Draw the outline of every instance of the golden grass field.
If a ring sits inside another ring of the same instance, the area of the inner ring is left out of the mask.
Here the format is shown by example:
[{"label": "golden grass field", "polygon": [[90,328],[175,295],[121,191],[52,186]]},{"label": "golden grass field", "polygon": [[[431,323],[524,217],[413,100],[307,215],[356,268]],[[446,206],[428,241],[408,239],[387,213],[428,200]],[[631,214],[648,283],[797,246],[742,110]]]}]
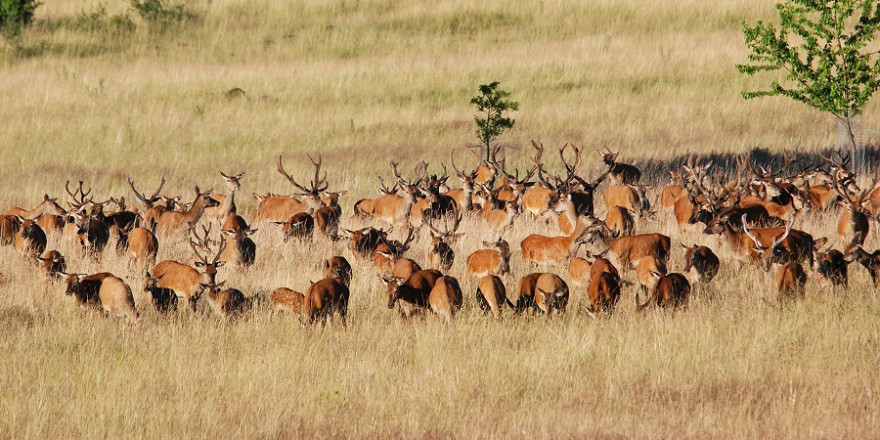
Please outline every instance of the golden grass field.
[{"label": "golden grass field", "polygon": [[[304,290],[332,249],[321,237],[309,246],[280,245],[280,230],[260,224],[256,265],[244,274],[224,267],[217,276],[259,301],[252,315],[233,322],[209,315],[160,317],[146,299],[139,270],[108,250],[99,262],[76,257],[77,249],[55,237],[48,244],[66,254],[70,272],[113,271],[131,285],[145,322],[138,326],[80,310],[10,247],[0,247],[0,438],[595,438],[877,438],[880,431],[880,302],[863,267],[852,265],[849,292],[831,291],[810,271],[806,300],[788,309],[775,308],[774,274],[733,261],[716,238],[678,229],[662,214],[637,228],[673,236],[672,270],[683,268],[681,244],[709,244],[723,259],[721,275],[683,313],[634,312],[635,289],[626,289],[614,318],[591,319],[572,303],[566,316],[489,319],[475,307],[473,282],[465,279],[464,257],[492,236],[478,219],[465,219],[452,273],[462,279],[466,306],[451,326],[431,316],[405,323],[387,307],[382,287],[369,263],[356,263],[348,327],[304,328],[291,316],[270,317],[264,298],[278,286]],[[390,0],[208,0],[187,2],[197,19],[163,31],[150,27],[122,1],[52,0],[40,7],[34,24],[18,41],[0,40],[0,211],[37,205],[44,193],[62,197],[65,181],[86,180],[97,196],[130,195],[126,177],[151,192],[163,174],[169,179],[163,192],[191,198],[194,184],[224,191],[219,173],[247,171],[237,205],[247,218],[256,204],[250,192],[290,193],[290,185],[275,172],[274,160],[283,153],[288,171],[304,178],[311,168],[303,153],[322,152],[332,189],[346,189],[343,227],[360,225],[347,219],[355,200],[375,194],[377,172],[389,176],[388,159],[397,158],[408,172],[420,158],[436,167],[455,149],[475,144],[470,99],[479,85],[496,80],[520,103],[516,125],[501,141],[524,149],[510,157],[524,166],[531,138],[553,147],[569,141],[588,150],[585,175],[601,170],[592,148],[606,145],[622,152],[621,159],[668,158],[689,152],[743,152],[755,146],[809,150],[835,143],[835,126],[827,116],[783,99],[743,100],[739,91],[764,85],[769,78],[745,79],[733,67],[747,57],[739,22],[774,19],[773,3],[759,0],[630,2],[608,0],[524,2],[482,1],[397,2]],[[509,234],[515,278],[531,271],[519,256],[519,240],[533,232],[555,233],[542,223],[522,218]],[[800,217],[796,226],[840,246],[833,214]],[[192,259],[184,243],[161,242],[159,259]],[[880,109],[874,99],[864,113],[864,127],[880,128]],[[408,255],[424,262],[428,241],[422,238]],[[870,252],[880,246],[873,232],[865,246]],[[548,167],[560,170],[558,158],[548,153]],[[236,86],[247,93],[239,98],[226,96]],[[126,13],[135,28],[117,25]],[[460,149],[459,156],[472,167],[473,159]],[[547,269],[567,277],[564,265]],[[597,193],[597,213],[605,212]]]}]

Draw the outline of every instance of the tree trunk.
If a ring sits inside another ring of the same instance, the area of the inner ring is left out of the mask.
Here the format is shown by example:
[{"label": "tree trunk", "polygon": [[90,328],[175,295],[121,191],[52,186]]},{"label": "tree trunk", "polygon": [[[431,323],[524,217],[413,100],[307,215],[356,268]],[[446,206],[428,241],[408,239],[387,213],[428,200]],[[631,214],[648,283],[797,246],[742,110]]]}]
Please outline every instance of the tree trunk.
[{"label": "tree trunk", "polygon": [[861,164],[857,155],[857,147],[855,138],[852,127],[852,122],[850,116],[845,116],[844,119],[846,131],[847,136],[850,143],[850,154],[852,158],[852,171],[857,172],[861,171]]}]

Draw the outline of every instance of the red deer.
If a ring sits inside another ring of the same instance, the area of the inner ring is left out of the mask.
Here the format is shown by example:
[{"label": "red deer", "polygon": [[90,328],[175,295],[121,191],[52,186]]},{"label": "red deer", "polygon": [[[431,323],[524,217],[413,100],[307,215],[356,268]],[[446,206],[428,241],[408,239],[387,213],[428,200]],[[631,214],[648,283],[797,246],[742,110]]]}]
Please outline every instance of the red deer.
[{"label": "red deer", "polygon": [[618,207],[623,208],[640,216],[650,213],[650,207],[646,192],[648,187],[642,186],[617,185],[607,188],[603,193],[603,198],[607,208]]},{"label": "red deer", "polygon": [[868,219],[872,215],[861,205],[865,199],[874,188],[877,181],[876,177],[872,178],[871,186],[857,195],[851,195],[847,193],[845,188],[842,188],[835,172],[833,178],[835,191],[842,197],[842,204],[846,207],[841,215],[837,228],[839,236],[844,239],[848,246],[862,246],[869,232],[870,226]]},{"label": "red deer", "polygon": [[744,220],[744,233],[751,241],[751,252],[763,261],[764,269],[769,271],[771,264],[776,263],[783,264],[792,261],[800,262],[807,261],[813,268],[815,249],[825,243],[826,239],[814,240],[811,235],[791,228],[794,223],[795,216],[793,213],[785,229],[779,228],[768,228],[751,231]]},{"label": "red deer", "polygon": [[[158,287],[172,289],[179,298],[189,302],[191,309],[196,311],[196,303],[204,289],[203,285],[213,285],[218,268],[225,263],[219,260],[226,246],[226,241],[220,241],[219,248],[214,257],[209,263],[207,256],[202,256],[197,247],[201,247],[209,250],[210,241],[208,238],[210,229],[204,229],[205,234],[198,245],[191,238],[189,244],[198,260],[194,266],[204,269],[201,273],[193,267],[174,261],[166,260],[159,263],[153,268],[152,274],[159,278]],[[193,235],[199,238],[194,229],[191,228]]]},{"label": "red deer", "polygon": [[591,263],[584,258],[576,257],[570,261],[568,269],[572,284],[578,288],[586,286],[589,282],[590,276]]},{"label": "red deer", "polygon": [[62,231],[65,224],[65,218],[61,216],[49,214],[45,214],[37,219],[37,224],[48,234],[53,233],[57,233]]},{"label": "red deer", "polygon": [[454,161],[454,157],[450,153],[450,158],[453,168],[462,184],[462,188],[448,191],[446,195],[452,198],[456,203],[458,212],[461,214],[474,210],[473,200],[473,196],[475,188],[475,183],[477,172],[476,170],[469,174],[465,173],[458,169]]},{"label": "red deer", "polygon": [[646,293],[653,290],[660,278],[667,275],[667,269],[665,263],[657,258],[652,256],[646,256],[637,260],[637,278],[642,292]]},{"label": "red deer", "polygon": [[587,236],[590,230],[591,222],[587,216],[580,216],[577,227],[573,233],[567,236],[555,237],[550,237],[536,234],[532,234],[526,237],[521,243],[521,247],[524,259],[535,263],[559,262],[573,257],[583,242],[587,240]]},{"label": "red deer", "polygon": [[270,297],[270,301],[272,305],[272,314],[280,312],[288,312],[295,315],[302,315],[302,308],[305,296],[301,293],[288,288],[281,287],[273,291]]},{"label": "red deer", "polygon": [[691,247],[686,247],[685,258],[685,266],[683,273],[690,276],[693,282],[710,282],[717,275],[720,265],[719,259],[709,247],[695,245]]},{"label": "red deer", "polygon": [[141,227],[136,227],[128,235],[127,241],[129,250],[136,261],[149,265],[154,262],[158,251],[158,241],[153,233],[148,229]]},{"label": "red deer", "polygon": [[833,249],[823,252],[817,252],[816,257],[817,263],[816,270],[824,279],[828,280],[833,287],[841,286],[845,289],[848,288],[848,264],[851,262],[846,259],[843,253],[835,249]]},{"label": "red deer", "polygon": [[620,278],[609,272],[601,272],[591,279],[588,288],[588,294],[592,310],[588,310],[588,313],[593,314],[597,312],[602,312],[610,316],[619,300],[620,296]]},{"label": "red deer", "polygon": [[17,216],[30,220],[35,220],[41,216],[49,214],[47,215],[63,216],[67,212],[57,203],[55,198],[51,198],[46,194],[43,201],[35,208],[31,210],[27,210],[20,208],[13,208],[8,211],[6,215]]},{"label": "red deer", "polygon": [[535,286],[535,303],[536,307],[550,316],[554,309],[564,313],[569,299],[569,289],[566,283],[557,275],[550,273],[544,273],[538,279]]},{"label": "red deer", "polygon": [[223,318],[235,317],[243,314],[250,310],[252,306],[251,300],[245,297],[243,293],[237,289],[221,289],[225,285],[225,281],[218,283],[213,282],[201,285],[204,290],[207,302],[212,312]]},{"label": "red deer", "polygon": [[237,208],[235,204],[235,192],[241,188],[240,180],[246,172],[230,176],[220,171],[220,173],[226,184],[227,195],[216,195],[212,197],[219,204],[215,207],[205,209],[205,216],[209,219],[217,222],[222,226],[225,220],[231,215],[237,213]]},{"label": "red deer", "polygon": [[65,271],[66,273],[66,262],[62,254],[55,250],[50,250],[45,252],[41,255],[36,257],[39,262],[41,272],[48,278],[52,280],[58,280]]},{"label": "red deer", "polygon": [[195,187],[196,197],[191,207],[187,212],[169,211],[164,211],[158,219],[157,231],[162,235],[167,235],[184,231],[188,224],[196,225],[204,212],[205,208],[213,206],[217,206],[218,203],[210,197],[212,191],[201,192],[198,186]]},{"label": "red deer", "polygon": [[680,199],[687,197],[687,191],[683,184],[683,180],[680,172],[676,171],[670,171],[672,183],[663,189],[660,195],[660,203],[662,208],[666,209],[673,208]]},{"label": "red deer", "polygon": [[532,273],[521,278],[516,285],[517,299],[515,304],[511,302],[510,298],[507,299],[507,302],[510,307],[514,309],[516,314],[520,314],[525,310],[535,308],[535,290],[538,280],[544,273]]},{"label": "red deer", "polygon": [[414,229],[409,229],[406,240],[402,243],[394,241],[385,240],[377,245],[373,254],[373,262],[377,269],[384,272],[389,272],[408,249],[415,237]]},{"label": "red deer", "polygon": [[856,261],[867,269],[874,285],[876,288],[880,283],[880,271],[877,270],[880,268],[880,250],[877,250],[872,253],[867,253],[860,245],[854,249],[848,252],[846,256],[845,256],[848,261],[852,260]]},{"label": "red deer", "polygon": [[79,274],[70,274],[62,273],[61,275],[66,278],[66,295],[73,295],[78,305],[85,308],[100,308],[101,304],[99,296],[99,291],[102,283],[105,278],[113,276],[112,274],[104,272],[91,275]]},{"label": "red deer", "polygon": [[387,290],[388,298],[388,308],[392,309],[397,305],[402,316],[408,317],[429,306],[428,299],[431,291],[439,278],[443,276],[439,271],[430,269],[416,272],[406,280],[398,278],[386,278],[380,277]]},{"label": "red deer", "polygon": [[128,177],[128,183],[135,195],[137,201],[141,202],[144,208],[143,215],[144,221],[146,226],[151,229],[155,227],[162,212],[169,208],[165,205],[157,204],[162,198],[159,194],[165,182],[165,179],[163,175],[159,186],[155,192],[150,196],[148,197],[137,191],[132,180]]},{"label": "red deer", "polygon": [[608,273],[620,279],[619,271],[611,262],[611,261],[601,256],[604,252],[600,256],[596,256],[590,268],[590,279],[596,278],[599,274],[603,273]]},{"label": "red deer", "polygon": [[166,288],[158,287],[158,282],[161,277],[153,277],[148,271],[145,276],[144,287],[144,291],[150,294],[152,303],[158,312],[164,313],[177,310],[178,297],[173,290]]},{"label": "red deer", "polygon": [[124,281],[117,277],[113,276],[109,276],[104,278],[99,289],[98,296],[103,310],[106,314],[114,316],[125,316],[135,323],[140,320],[139,315],[135,307],[133,296],[130,288]]},{"label": "red deer", "polygon": [[605,221],[606,226],[613,232],[616,232],[618,236],[628,236],[633,235],[635,228],[635,221],[627,209],[617,206],[608,209]]},{"label": "red deer", "polygon": [[498,233],[505,231],[513,225],[513,221],[518,212],[518,207],[515,202],[505,202],[505,206],[504,209],[491,209],[485,216],[486,221],[490,229]]},{"label": "red deer", "polygon": [[476,299],[479,306],[484,312],[490,312],[500,318],[502,307],[507,300],[506,291],[505,287],[502,281],[498,276],[490,275],[481,278],[479,282],[476,294]]},{"label": "red deer", "polygon": [[636,298],[637,310],[641,311],[652,305],[657,307],[678,309],[687,307],[691,290],[690,284],[684,276],[678,273],[674,273],[659,277],[659,279],[650,296],[644,304],[638,304],[639,300],[639,296],[637,292]]},{"label": "red deer", "polygon": [[274,224],[282,226],[283,239],[286,244],[291,238],[306,239],[312,236],[315,226],[314,218],[310,214],[303,212],[292,215],[288,220],[281,222],[271,222]]},{"label": "red deer", "polygon": [[13,243],[18,232],[20,224],[16,216],[8,215],[0,215],[0,244],[4,245],[8,245]]},{"label": "red deer", "polygon": [[482,242],[486,246],[495,248],[478,250],[469,255],[467,259],[468,274],[468,278],[475,276],[481,278],[488,275],[507,275],[510,271],[510,258],[511,254],[509,244],[500,237],[496,242]]},{"label": "red deer", "polygon": [[430,220],[427,223],[432,239],[428,255],[428,259],[431,267],[445,272],[451,268],[454,261],[454,252],[449,243],[453,242],[463,234],[456,234],[462,218],[462,214],[459,215],[451,228],[446,228],[442,231],[435,228]]},{"label": "red deer", "polygon": [[294,196],[282,196],[270,195],[265,197],[254,194],[259,202],[257,209],[253,212],[253,221],[286,221],[293,215],[303,212],[311,213],[325,205],[320,197],[321,192],[325,191],[328,187],[326,171],[322,178],[320,172],[323,158],[319,155],[317,161],[307,154],[315,169],[315,175],[308,188],[296,182],[284,169],[281,156],[279,156],[277,163],[277,171],[296,188],[302,191],[301,198]]},{"label": "red deer", "polygon": [[635,166],[615,161],[620,153],[613,153],[605,146],[606,152],[599,152],[603,162],[610,167],[610,174],[611,178],[615,184],[634,185],[638,185],[641,175],[640,170]]},{"label": "red deer", "polygon": [[[373,218],[392,224],[408,221],[413,208],[417,201],[421,179],[414,182],[410,182],[403,179],[397,169],[398,162],[393,161],[390,163],[393,172],[398,181],[398,185],[402,191],[403,195],[391,194],[379,197],[373,201]],[[423,208],[427,209],[427,205]]]},{"label": "red deer", "polygon": [[643,257],[648,256],[653,256],[664,262],[668,260],[671,245],[671,241],[669,237],[658,233],[644,234],[630,236],[618,237],[611,233],[609,229],[600,224],[597,228],[594,228],[587,241],[593,242],[599,239],[617,258],[619,263],[626,267],[631,267],[634,262]]},{"label": "red deer", "polygon": [[803,299],[805,295],[805,286],[807,279],[807,275],[800,263],[794,262],[789,262],[783,266],[777,274],[776,283],[780,302],[799,299]]},{"label": "red deer", "polygon": [[448,276],[443,276],[437,279],[429,294],[428,300],[431,310],[450,323],[455,314],[462,307],[462,293],[458,282],[454,277]]},{"label": "red deer", "polygon": [[[354,216],[363,219],[368,219],[372,217],[374,211],[375,199],[361,199],[354,204]],[[398,186],[396,182],[391,188],[387,187],[382,177],[378,176],[380,183],[378,190],[380,194],[380,197],[392,195],[396,194]]]},{"label": "red deer", "polygon": [[337,278],[347,286],[350,286],[352,275],[352,267],[348,261],[342,256],[334,256],[324,262],[324,271],[323,273],[325,278]]},{"label": "red deer", "polygon": [[120,279],[109,273],[99,273],[92,275],[66,274],[67,280],[66,295],[74,295],[78,304],[83,307],[101,310],[106,314],[117,316],[125,316],[135,322],[139,321],[139,316],[134,304],[133,296],[129,287]]},{"label": "red deer", "polygon": [[30,256],[35,257],[41,254],[45,251],[47,244],[47,238],[43,230],[37,225],[35,221],[19,217],[17,218],[19,225],[18,231],[15,237],[15,249],[24,254]]},{"label": "red deer", "polygon": [[242,267],[247,267],[252,266],[255,260],[256,246],[250,236],[258,230],[254,229],[238,230],[234,229],[225,229],[220,232],[225,235],[224,239],[226,243],[225,250],[221,257],[225,261],[235,266]]},{"label": "red deer", "polygon": [[398,260],[391,270],[391,276],[397,278],[407,279],[414,273],[422,270],[421,266],[413,260],[407,258],[403,258]]},{"label": "red deer", "polygon": [[388,232],[370,227],[355,231],[343,230],[350,236],[349,249],[356,258],[364,258],[372,256],[375,251],[380,244],[384,243],[387,238]]}]

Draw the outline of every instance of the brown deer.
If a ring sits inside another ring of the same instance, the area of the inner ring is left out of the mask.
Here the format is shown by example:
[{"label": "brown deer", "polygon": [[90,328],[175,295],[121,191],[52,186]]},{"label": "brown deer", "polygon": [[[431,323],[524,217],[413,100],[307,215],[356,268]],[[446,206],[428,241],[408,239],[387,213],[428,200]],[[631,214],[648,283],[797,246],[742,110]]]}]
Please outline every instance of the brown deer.
[{"label": "brown deer", "polygon": [[791,300],[803,299],[805,295],[805,287],[807,279],[807,275],[800,263],[796,262],[789,262],[782,266],[777,274],[776,283],[777,289],[779,293],[779,302],[785,302]]},{"label": "brown deer", "polygon": [[652,305],[657,307],[678,309],[687,307],[691,291],[691,287],[689,281],[681,274],[677,273],[674,273],[663,276],[653,275],[659,278],[657,283],[654,288],[651,295],[644,304],[639,304],[639,296],[637,292],[636,296],[637,311],[641,311]]},{"label": "brown deer", "polygon": [[215,279],[218,268],[222,267],[224,263],[220,258],[226,246],[226,241],[222,239],[214,257],[209,261],[208,257],[201,254],[198,249],[200,247],[210,251],[210,228],[203,228],[204,236],[200,238],[191,224],[190,229],[194,237],[199,241],[198,245],[192,238],[188,241],[198,261],[193,264],[204,271],[202,273],[190,266],[175,261],[167,260],[160,262],[154,267],[152,272],[154,276],[160,278],[157,284],[158,287],[170,289],[174,291],[178,298],[189,302],[191,309],[195,311],[197,302],[204,289],[203,285],[215,285]]},{"label": "brown deer", "polygon": [[506,291],[505,287],[502,281],[499,277],[493,275],[489,275],[481,278],[478,284],[476,295],[476,299],[479,306],[483,312],[490,312],[497,317],[501,316],[502,307],[507,300]]},{"label": "brown deer", "polygon": [[78,304],[83,307],[92,308],[103,311],[105,315],[124,316],[137,323],[140,319],[134,304],[133,296],[130,288],[123,280],[108,273],[99,273],[94,275],[64,274],[67,279],[67,287],[66,294],[75,296]]},{"label": "brown deer", "polygon": [[201,285],[204,290],[207,302],[212,312],[223,318],[237,317],[249,311],[252,307],[252,301],[243,294],[240,290],[232,288],[222,289],[225,284],[225,281],[218,283],[212,282]]},{"label": "brown deer", "polygon": [[324,262],[324,266],[323,273],[325,278],[337,278],[347,286],[350,286],[352,275],[352,267],[348,261],[342,256],[334,256]]},{"label": "brown deer", "polygon": [[237,267],[250,267],[255,262],[256,246],[250,236],[258,230],[249,228],[244,230],[232,229],[227,229],[221,230],[226,244],[224,252],[221,257],[225,261]]},{"label": "brown deer", "polygon": [[305,296],[301,293],[285,287],[281,287],[274,290],[270,295],[271,309],[273,315],[280,312],[288,312],[294,315],[301,315]]},{"label": "brown deer", "polygon": [[45,276],[51,280],[59,280],[64,272],[66,272],[66,262],[62,254],[55,250],[49,250],[36,257],[39,262],[40,270]]},{"label": "brown deer", "polygon": [[391,270],[391,276],[395,278],[407,279],[413,274],[418,271],[422,270],[421,266],[413,260],[406,258],[402,258],[397,261]]},{"label": "brown deer", "polygon": [[526,237],[521,243],[521,247],[524,259],[535,263],[559,262],[573,257],[583,242],[587,240],[590,227],[594,221],[585,216],[580,216],[576,228],[569,236],[551,237],[536,234],[532,234]]},{"label": "brown deer", "polygon": [[373,202],[373,218],[393,225],[402,222],[408,221],[413,207],[416,203],[420,192],[419,187],[421,179],[411,182],[403,179],[397,169],[398,162],[392,161],[390,165],[403,195],[391,194],[377,198]]},{"label": "brown deer", "polygon": [[595,242],[598,238],[617,258],[619,263],[626,267],[631,267],[634,262],[645,256],[653,256],[664,262],[668,260],[671,243],[669,236],[656,233],[617,237],[604,225],[600,224],[589,233],[588,242]]},{"label": "brown deer", "polygon": [[159,194],[165,183],[165,179],[163,175],[159,186],[155,192],[151,195],[147,196],[137,191],[131,178],[127,179],[130,187],[134,193],[137,201],[141,202],[144,208],[143,215],[145,227],[152,229],[157,225],[161,213],[168,209],[168,205],[158,203],[162,198]]},{"label": "brown deer", "polygon": [[467,259],[468,274],[468,278],[475,277],[481,278],[490,275],[507,275],[510,271],[510,258],[511,254],[509,244],[503,238],[499,238],[496,242],[483,242],[484,246],[491,247],[495,249],[484,249],[478,250],[469,255]]},{"label": "brown deer", "polygon": [[509,306],[514,309],[515,313],[519,314],[528,309],[535,310],[536,287],[538,280],[544,273],[531,273],[521,278],[516,285],[516,290],[517,296],[515,305],[509,298],[506,300]]},{"label": "brown deer", "polygon": [[295,214],[285,221],[281,222],[271,222],[282,227],[283,240],[286,244],[292,237],[301,240],[310,238],[312,236],[315,226],[314,218],[310,214],[303,212]]},{"label": "brown deer", "polygon": [[830,283],[832,287],[843,286],[844,290],[848,288],[848,265],[852,260],[847,260],[843,253],[835,249],[831,249],[827,251],[817,252],[816,257],[816,270],[819,275]]},{"label": "brown deer", "polygon": [[462,219],[462,214],[459,215],[451,228],[446,227],[441,231],[433,225],[431,219],[427,223],[430,233],[432,239],[428,254],[428,259],[431,266],[443,272],[448,271],[453,265],[455,254],[450,244],[459,238],[463,234],[458,234],[457,231]]},{"label": "brown deer", "polygon": [[860,246],[858,246],[851,250],[844,256],[847,261],[856,261],[868,270],[870,276],[875,287],[880,285],[880,264],[880,250],[877,250],[872,253],[867,252]]},{"label": "brown deer", "polygon": [[590,280],[588,288],[588,295],[591,307],[586,311],[592,315],[598,312],[602,312],[610,316],[619,301],[620,295],[620,278],[608,272],[600,272]]},{"label": "brown deer", "polygon": [[685,255],[685,267],[682,272],[689,276],[694,283],[699,282],[709,283],[717,274],[720,267],[720,261],[716,254],[709,248],[705,246],[695,245],[691,247],[682,246],[686,248]]},{"label": "brown deer", "polygon": [[226,195],[215,195],[211,197],[219,203],[216,207],[206,208],[205,212],[205,216],[210,220],[216,221],[222,226],[225,220],[231,215],[237,213],[237,208],[235,202],[235,194],[241,187],[240,181],[246,172],[230,176],[220,171],[221,176],[225,182],[227,193]]},{"label": "brown deer", "polygon": [[554,310],[564,313],[569,299],[569,289],[566,283],[557,275],[550,273],[544,273],[538,279],[535,286],[535,306],[543,312],[550,316]]},{"label": "brown deer", "polygon": [[630,213],[627,209],[617,206],[608,209],[606,216],[605,223],[608,228],[619,236],[629,236],[634,234],[635,230],[635,221]]},{"label": "brown deer", "polygon": [[768,271],[773,262],[782,264],[792,261],[800,262],[808,261],[812,268],[814,264],[814,257],[816,249],[825,243],[826,239],[814,240],[811,235],[804,232],[792,229],[796,215],[792,214],[785,228],[768,228],[751,231],[744,217],[742,218],[744,233],[751,241],[751,258],[756,261],[762,261],[765,270]]},{"label": "brown deer", "polygon": [[129,250],[135,260],[146,265],[150,265],[155,261],[158,251],[159,244],[157,239],[151,231],[142,227],[136,227],[128,235],[127,242]]},{"label": "brown deer", "polygon": [[641,175],[640,170],[635,166],[615,161],[620,153],[613,153],[606,147],[604,147],[606,152],[599,151],[599,153],[603,162],[610,167],[610,176],[615,185],[638,185]]},{"label": "brown deer", "polygon": [[303,212],[311,213],[325,205],[319,195],[329,187],[326,173],[321,177],[322,158],[320,154],[317,161],[307,154],[315,169],[315,175],[309,187],[297,183],[286,171],[283,166],[282,158],[280,155],[277,162],[277,171],[296,188],[301,191],[300,197],[294,196],[278,196],[274,195],[264,196],[254,195],[259,202],[258,206],[253,215],[253,222],[266,221],[286,221],[293,215]]},{"label": "brown deer", "polygon": [[869,232],[870,226],[868,219],[872,215],[862,206],[863,202],[876,185],[877,177],[873,177],[870,186],[860,193],[851,195],[841,185],[835,172],[833,176],[834,187],[835,191],[839,194],[842,200],[842,204],[845,208],[841,215],[837,228],[839,236],[844,239],[848,247],[862,246]]},{"label": "brown deer", "polygon": [[158,286],[158,283],[161,277],[154,277],[148,271],[145,276],[144,285],[144,292],[149,293],[150,295],[153,306],[161,313],[165,313],[177,310],[178,297],[172,289],[164,288]]},{"label": "brown deer", "polygon": [[43,230],[33,220],[17,217],[18,224],[20,225],[14,239],[14,247],[21,253],[28,256],[35,257],[40,255],[46,250],[47,242],[47,238]]},{"label": "brown deer", "polygon": [[349,237],[349,249],[356,258],[364,258],[371,257],[380,244],[384,243],[387,239],[388,232],[370,227],[355,231],[347,230],[343,230]]},{"label": "brown deer", "polygon": [[168,235],[181,232],[186,230],[188,224],[196,225],[207,207],[217,206],[218,202],[210,197],[212,192],[210,189],[202,193],[197,185],[195,188],[196,196],[190,209],[185,212],[171,211],[165,210],[158,219],[157,232],[161,235]]},{"label": "brown deer", "polygon": [[51,198],[46,194],[43,201],[35,208],[31,210],[26,210],[18,207],[10,209],[7,213],[7,215],[18,216],[25,219],[31,220],[35,220],[44,215],[48,215],[63,216],[67,212],[57,203],[57,199]]},{"label": "brown deer", "polygon": [[667,274],[666,264],[658,258],[651,256],[645,256],[636,261],[637,273],[637,277],[642,293],[646,293],[653,290],[660,279]]},{"label": "brown deer", "polygon": [[430,269],[416,272],[406,280],[398,278],[388,278],[380,277],[387,290],[388,298],[388,308],[392,309],[397,305],[402,316],[408,317],[420,311],[425,309],[429,306],[428,299],[431,291],[439,278],[443,276],[439,271]]},{"label": "brown deer", "polygon": [[17,217],[12,215],[0,215],[0,244],[7,245],[14,243],[16,235],[17,235],[20,225]]},{"label": "brown deer", "polygon": [[437,279],[428,296],[428,302],[432,311],[449,322],[451,322],[455,314],[462,306],[462,292],[458,282],[455,278],[447,275]]}]

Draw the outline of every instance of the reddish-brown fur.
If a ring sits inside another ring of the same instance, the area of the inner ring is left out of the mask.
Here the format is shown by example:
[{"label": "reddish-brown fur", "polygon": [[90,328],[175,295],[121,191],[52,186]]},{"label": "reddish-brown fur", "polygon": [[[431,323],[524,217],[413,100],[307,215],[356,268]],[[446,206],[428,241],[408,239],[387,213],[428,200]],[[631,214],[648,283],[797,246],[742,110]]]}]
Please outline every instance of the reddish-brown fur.
[{"label": "reddish-brown fur", "polygon": [[552,314],[553,310],[557,310],[564,313],[569,299],[569,289],[566,283],[557,275],[550,273],[544,273],[538,279],[535,286],[535,304],[538,309],[548,314],[548,316]]},{"label": "reddish-brown fur", "polygon": [[477,303],[484,312],[490,312],[500,318],[502,307],[507,300],[506,291],[505,287],[502,281],[498,276],[490,275],[480,279],[476,294]]},{"label": "reddish-brown fur", "polygon": [[339,278],[325,278],[311,285],[307,291],[303,303],[303,313],[306,320],[311,323],[322,318],[329,320],[334,313],[338,314],[343,325],[346,325],[346,317],[350,292],[348,287]]},{"label": "reddish-brown fur", "polygon": [[447,275],[437,279],[429,294],[428,300],[431,310],[444,318],[447,322],[451,322],[457,310],[461,309],[463,297],[458,281],[453,277]]},{"label": "reddish-brown fur", "polygon": [[270,296],[270,301],[272,305],[272,312],[273,314],[286,311],[295,315],[301,315],[303,303],[305,296],[301,293],[288,288],[280,287],[282,288],[275,289]]}]

